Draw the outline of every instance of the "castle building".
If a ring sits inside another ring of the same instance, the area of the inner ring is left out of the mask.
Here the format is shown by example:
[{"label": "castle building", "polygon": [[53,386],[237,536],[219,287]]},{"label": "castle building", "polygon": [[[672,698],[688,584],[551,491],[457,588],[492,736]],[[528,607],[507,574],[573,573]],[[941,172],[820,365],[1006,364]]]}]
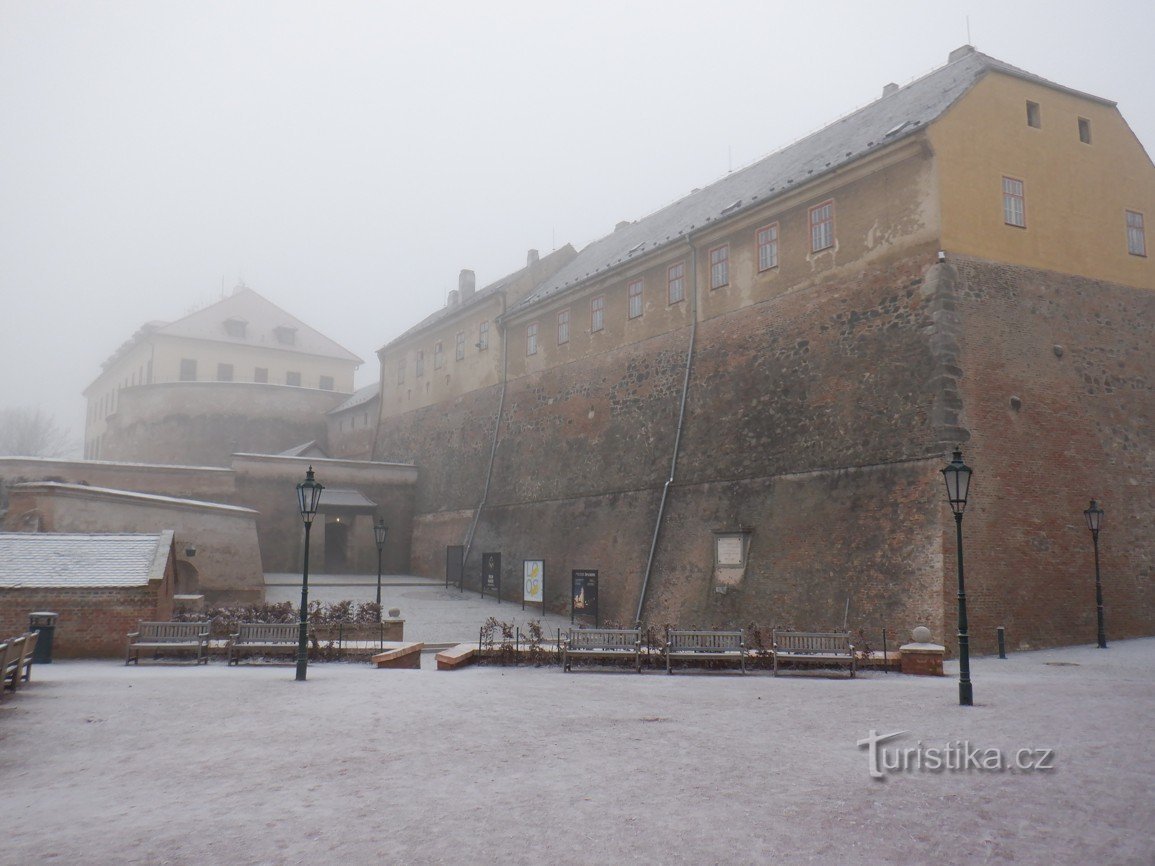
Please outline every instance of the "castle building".
[{"label": "castle building", "polygon": [[371,457],[413,463],[421,470],[413,507],[412,570],[441,575],[448,548],[464,547],[466,585],[479,581],[482,551],[501,551],[513,593],[522,559],[545,560],[547,609],[568,610],[572,570],[598,569],[602,621],[860,628],[873,641],[923,623],[947,643],[955,626],[955,529],[940,471],[957,445],[976,474],[965,522],[972,646],[989,649],[1000,624],[1014,647],[1088,642],[1094,638],[1093,563],[1082,511],[1095,496],[1110,515],[1102,539],[1109,623],[1117,636],[1155,633],[1152,516],[1155,512],[1155,280],[1146,225],[1155,209],[1155,167],[1113,102],[1057,84],[963,46],[942,67],[789,146],[575,251],[567,247],[476,293],[469,272],[447,306],[380,350],[379,417]]},{"label": "castle building", "polygon": [[84,393],[88,405],[84,448],[85,458],[226,466],[235,452],[278,453],[306,442],[325,439],[325,414],[353,394],[353,376],[363,360],[242,284],[220,301],[171,323],[153,322],[145,325],[104,363],[100,374]]}]

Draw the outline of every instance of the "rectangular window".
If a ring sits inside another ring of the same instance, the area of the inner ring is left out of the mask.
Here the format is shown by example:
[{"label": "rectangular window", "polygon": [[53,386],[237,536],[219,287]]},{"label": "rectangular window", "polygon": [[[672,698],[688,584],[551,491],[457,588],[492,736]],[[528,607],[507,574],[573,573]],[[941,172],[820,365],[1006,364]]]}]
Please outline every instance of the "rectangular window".
[{"label": "rectangular window", "polygon": [[274,328],[274,333],[279,344],[286,345],[295,345],[296,329],[288,326],[279,326]]},{"label": "rectangular window", "polygon": [[1078,129],[1080,141],[1085,144],[1091,144],[1091,124],[1089,119],[1080,117],[1078,120]]},{"label": "rectangular window", "polygon": [[489,324],[488,320],[480,322],[479,331],[479,338],[477,348],[481,351],[487,350],[489,346]]},{"label": "rectangular window", "polygon": [[537,354],[538,323],[532,323],[527,326],[526,339],[526,355],[528,356]]},{"label": "rectangular window", "polygon": [[400,358],[397,363],[396,383],[399,385],[403,384],[405,380],[406,362],[404,358]]},{"label": "rectangular window", "polygon": [[833,200],[829,200],[810,209],[811,252],[816,253],[834,246],[834,223]]},{"label": "rectangular window", "polygon": [[568,309],[557,312],[557,340],[558,346],[569,342],[569,319],[570,311]]},{"label": "rectangular window", "polygon": [[415,371],[415,375],[421,378],[424,374],[424,350],[418,350],[416,354]]},{"label": "rectangular window", "polygon": [[1041,111],[1038,103],[1031,101],[1026,101],[1027,122],[1030,127],[1037,128],[1041,128]]},{"label": "rectangular window", "polygon": [[322,390],[326,390],[330,391],[334,390],[334,377],[323,375],[319,377],[319,388]]},{"label": "rectangular window", "polygon": [[465,333],[461,331],[456,333],[455,342],[455,360],[460,361],[464,359],[465,355]]},{"label": "rectangular window", "polygon": [[628,282],[628,315],[631,319],[640,317],[643,313],[643,279],[639,279]]},{"label": "rectangular window", "polygon": [[1128,253],[1138,256],[1146,256],[1144,217],[1142,213],[1127,210],[1126,215]]},{"label": "rectangular window", "polygon": [[269,379],[269,373],[268,368],[258,367],[254,369],[254,374],[253,381],[257,383],[268,383]]},{"label": "rectangular window", "polygon": [[224,321],[224,327],[228,336],[237,339],[244,339],[246,335],[246,322],[235,318],[231,318]]},{"label": "rectangular window", "polygon": [[713,249],[709,251],[710,269],[710,288],[714,289],[728,285],[729,280],[728,273],[728,244]]},{"label": "rectangular window", "polygon": [[181,359],[180,366],[179,381],[197,381],[197,361],[194,359]]},{"label": "rectangular window", "polygon": [[778,222],[761,228],[757,232],[757,239],[759,266],[759,271],[763,271],[778,267],[778,239],[779,227]]},{"label": "rectangular window", "polygon": [[1018,227],[1025,227],[1025,206],[1024,183],[1020,180],[1004,176],[1002,180],[1004,207],[1004,218],[1005,224]]},{"label": "rectangular window", "polygon": [[684,280],[685,269],[684,262],[680,262],[668,268],[668,303],[672,304],[680,302],[685,299],[685,278]]},{"label": "rectangular window", "polygon": [[438,370],[443,368],[445,364],[443,342],[441,341],[436,341],[434,351],[434,369]]},{"label": "rectangular window", "polygon": [[301,385],[301,376],[300,372],[290,371],[286,373],[286,385],[300,387]]},{"label": "rectangular window", "polygon": [[234,369],[232,364],[224,363],[218,363],[217,377],[217,381],[224,382],[229,382],[233,381],[234,375]]},{"label": "rectangular window", "polygon": [[604,324],[605,295],[600,295],[591,299],[591,332],[597,332],[603,330]]}]

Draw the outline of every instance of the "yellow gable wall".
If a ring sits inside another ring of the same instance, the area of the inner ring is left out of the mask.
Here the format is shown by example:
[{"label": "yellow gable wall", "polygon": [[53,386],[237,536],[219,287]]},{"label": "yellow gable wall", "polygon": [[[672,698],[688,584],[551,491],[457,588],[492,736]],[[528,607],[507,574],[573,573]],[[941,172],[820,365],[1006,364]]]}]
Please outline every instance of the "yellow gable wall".
[{"label": "yellow gable wall", "polygon": [[[1117,109],[1109,105],[999,73],[990,73],[928,130],[938,161],[942,218],[942,246],[947,251],[1096,278],[1139,287],[1155,288],[1155,267],[1151,256],[1155,233],[1155,167]],[[1004,175],[1024,181],[1026,229],[1004,224],[1002,182]],[[1128,254],[1124,210],[1138,211],[1144,215],[1148,257]],[[1040,105],[1041,128],[1028,126],[1026,101]],[[1081,116],[1091,122],[1091,144],[1080,142],[1078,121]]]}]

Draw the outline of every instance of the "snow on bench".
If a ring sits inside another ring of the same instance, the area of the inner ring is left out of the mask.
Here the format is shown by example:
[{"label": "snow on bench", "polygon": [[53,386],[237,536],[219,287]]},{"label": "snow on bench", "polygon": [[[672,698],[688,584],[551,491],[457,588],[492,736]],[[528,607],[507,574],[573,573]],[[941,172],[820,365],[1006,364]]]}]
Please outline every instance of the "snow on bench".
[{"label": "snow on bench", "polygon": [[850,642],[850,632],[795,632],[774,629],[772,633],[774,664],[774,675],[778,676],[780,660],[787,660],[794,666],[803,664],[832,665],[849,665],[851,678],[855,677],[856,659],[854,647]]},{"label": "snow on bench", "polygon": [[670,629],[667,633],[667,638],[665,651],[667,674],[673,674],[672,662],[674,659],[692,662],[723,662],[738,663],[742,673],[746,673],[746,647],[742,631],[694,630],[684,630]]},{"label": "snow on bench", "polygon": [[139,664],[139,654],[141,649],[152,649],[156,659],[162,651],[196,651],[196,664],[208,664],[207,651],[211,624],[207,622],[149,622],[141,621],[138,626],[138,631],[127,634],[126,665],[134,662]]},{"label": "snow on bench", "polygon": [[640,673],[641,661],[641,629],[570,629],[562,643],[562,655],[563,671],[571,671],[573,658],[614,659],[632,659],[635,671]]}]

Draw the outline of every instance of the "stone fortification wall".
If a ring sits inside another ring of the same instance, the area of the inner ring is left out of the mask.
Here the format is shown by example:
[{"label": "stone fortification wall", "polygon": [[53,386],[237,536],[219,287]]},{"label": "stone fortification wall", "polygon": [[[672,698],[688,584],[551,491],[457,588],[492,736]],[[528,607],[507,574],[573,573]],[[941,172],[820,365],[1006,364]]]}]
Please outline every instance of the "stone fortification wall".
[{"label": "stone fortification wall", "polygon": [[[978,261],[957,263],[959,316],[964,325],[961,356],[963,409],[974,436],[965,457],[975,471],[974,492],[964,520],[964,547],[970,619],[982,647],[990,648],[996,626],[1005,625],[1010,647],[1092,643],[1096,640],[1093,545],[1082,512],[1094,496],[1107,512],[1099,542],[1108,638],[1155,634],[1155,536],[1151,518],[1155,511],[1155,292],[1042,271]],[[944,547],[950,581],[954,578],[955,543],[952,525]]]},{"label": "stone fortification wall", "polygon": [[117,412],[108,418],[109,426],[101,445],[101,459],[139,462],[215,466],[229,466],[232,454],[242,452],[275,454],[309,441],[324,442],[326,434],[325,413],[347,398],[347,394],[277,385],[231,382],[181,382],[131,387],[121,390]]}]

